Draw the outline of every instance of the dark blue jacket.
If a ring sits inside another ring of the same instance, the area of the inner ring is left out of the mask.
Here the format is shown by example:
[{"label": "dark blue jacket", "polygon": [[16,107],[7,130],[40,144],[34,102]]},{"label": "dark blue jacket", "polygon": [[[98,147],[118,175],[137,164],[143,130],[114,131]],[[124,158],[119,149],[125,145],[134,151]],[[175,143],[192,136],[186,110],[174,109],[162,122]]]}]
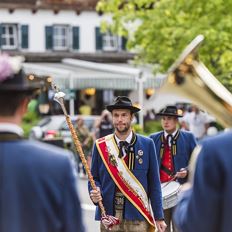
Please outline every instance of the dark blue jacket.
[{"label": "dark blue jacket", "polygon": [[176,223],[182,232],[228,232],[232,230],[232,220],[231,216],[232,202],[232,157],[231,153],[232,149],[232,133],[229,132],[210,138],[202,142],[202,148],[197,161],[194,179],[193,188],[184,193],[183,196],[178,205],[175,214],[175,219]]},{"label": "dark blue jacket", "polygon": [[[136,135],[137,139],[134,147],[135,151],[135,155],[138,156],[138,151],[141,150],[143,151],[143,155],[141,157],[143,161],[142,164],[139,164],[138,160],[135,156],[135,166],[132,172],[142,185],[147,193],[149,199],[150,199],[153,212],[156,219],[160,219],[164,217],[163,214],[162,205],[161,190],[159,176],[159,170],[157,161],[155,153],[155,149],[154,144],[151,139],[145,137],[140,135]],[[114,204],[115,184],[112,179],[105,166],[97,149],[95,144],[93,152],[91,171],[95,181],[96,185],[100,187],[103,198],[103,203],[105,207],[107,215],[114,215]],[[125,202],[124,218],[128,220],[145,220],[143,216],[139,212],[127,199]],[[96,220],[100,220],[101,216],[100,213],[100,208],[97,206],[95,217]],[[89,186],[89,190],[91,189]]]},{"label": "dark blue jacket", "polygon": [[21,140],[15,141],[0,141],[0,232],[83,232],[84,230],[82,222],[82,218],[79,198],[77,194],[76,182],[67,152],[54,146],[41,143]]},{"label": "dark blue jacket", "polygon": [[[179,134],[176,141],[176,155],[173,156],[174,166],[175,172],[179,171],[182,168],[186,168],[188,165],[192,152],[197,144],[196,140],[193,134],[187,131],[185,131],[179,130]],[[161,150],[161,137],[164,133],[165,132],[161,131],[151,135],[150,138],[154,141],[156,150],[157,158],[159,165],[161,165],[160,148]],[[181,184],[182,183],[187,180],[180,179],[178,180]]]}]

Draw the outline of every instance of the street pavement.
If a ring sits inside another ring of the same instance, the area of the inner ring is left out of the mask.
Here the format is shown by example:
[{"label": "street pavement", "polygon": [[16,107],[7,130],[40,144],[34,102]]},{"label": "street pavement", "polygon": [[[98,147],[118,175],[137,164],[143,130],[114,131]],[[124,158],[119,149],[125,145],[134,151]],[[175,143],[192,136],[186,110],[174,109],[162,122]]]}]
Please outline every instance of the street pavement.
[{"label": "street pavement", "polygon": [[89,197],[87,183],[88,183],[87,179],[85,179],[79,178],[78,188],[81,201],[83,215],[84,219],[84,223],[86,231],[87,232],[98,232],[100,231],[99,226],[100,228],[99,222],[94,220],[95,210],[95,206],[91,201]]}]

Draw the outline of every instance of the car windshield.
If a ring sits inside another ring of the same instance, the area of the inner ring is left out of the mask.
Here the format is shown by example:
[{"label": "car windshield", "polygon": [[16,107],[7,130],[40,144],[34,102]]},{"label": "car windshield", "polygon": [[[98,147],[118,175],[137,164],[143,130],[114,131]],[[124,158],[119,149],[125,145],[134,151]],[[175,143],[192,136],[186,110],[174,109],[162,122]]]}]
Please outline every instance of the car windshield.
[{"label": "car windshield", "polygon": [[58,116],[48,116],[42,119],[38,124],[38,126],[39,126],[45,130],[58,130],[62,127],[59,126],[64,122],[65,122],[65,117],[61,115],[56,115]]},{"label": "car windshield", "polygon": [[38,121],[38,126],[41,127],[45,126],[46,125],[50,122],[51,122],[51,118],[50,117],[47,117],[43,118],[39,123]]}]

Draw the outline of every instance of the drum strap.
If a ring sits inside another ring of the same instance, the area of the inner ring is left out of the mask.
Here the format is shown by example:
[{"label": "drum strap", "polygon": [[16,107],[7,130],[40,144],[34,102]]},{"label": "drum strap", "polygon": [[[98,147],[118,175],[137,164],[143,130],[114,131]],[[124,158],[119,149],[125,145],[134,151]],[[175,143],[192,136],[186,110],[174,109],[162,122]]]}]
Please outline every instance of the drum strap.
[{"label": "drum strap", "polygon": [[163,165],[161,163],[160,169],[167,173],[168,175],[173,176],[174,176],[175,173],[171,171]]}]

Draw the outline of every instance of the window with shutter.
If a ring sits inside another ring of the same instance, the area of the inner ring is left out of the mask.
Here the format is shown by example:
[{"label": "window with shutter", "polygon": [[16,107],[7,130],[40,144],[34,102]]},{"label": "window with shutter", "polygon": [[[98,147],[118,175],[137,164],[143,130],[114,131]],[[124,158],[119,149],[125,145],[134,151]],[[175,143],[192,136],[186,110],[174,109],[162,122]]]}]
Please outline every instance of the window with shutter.
[{"label": "window with shutter", "polygon": [[69,31],[69,27],[65,25],[54,25],[53,28],[53,49],[56,50],[68,50],[69,42],[68,44],[69,39],[68,34]]},{"label": "window with shutter", "polygon": [[95,30],[95,36],[96,50],[102,50],[103,44],[103,37],[102,39],[103,36],[101,32],[99,27],[96,27]]},{"label": "window with shutter", "polygon": [[29,41],[28,38],[28,25],[22,25],[21,28],[21,48],[24,49],[28,49],[29,42],[27,41]]},{"label": "window with shutter", "polygon": [[103,35],[103,51],[118,51],[119,45],[119,37],[111,34],[112,33],[107,33]]},{"label": "window with shutter", "polygon": [[46,49],[49,50],[53,49],[53,27],[51,26],[46,26],[45,29],[46,45]]},{"label": "window with shutter", "polygon": [[78,50],[80,48],[79,35],[80,31],[79,27],[73,27],[72,30],[73,40],[72,41],[73,45],[73,49],[76,50]]},{"label": "window with shutter", "polygon": [[127,50],[126,46],[127,44],[127,38],[126,37],[122,37],[122,50]]},{"label": "window with shutter", "polygon": [[17,49],[18,47],[18,28],[16,24],[2,24],[1,27],[1,48],[4,49],[8,50]]}]

